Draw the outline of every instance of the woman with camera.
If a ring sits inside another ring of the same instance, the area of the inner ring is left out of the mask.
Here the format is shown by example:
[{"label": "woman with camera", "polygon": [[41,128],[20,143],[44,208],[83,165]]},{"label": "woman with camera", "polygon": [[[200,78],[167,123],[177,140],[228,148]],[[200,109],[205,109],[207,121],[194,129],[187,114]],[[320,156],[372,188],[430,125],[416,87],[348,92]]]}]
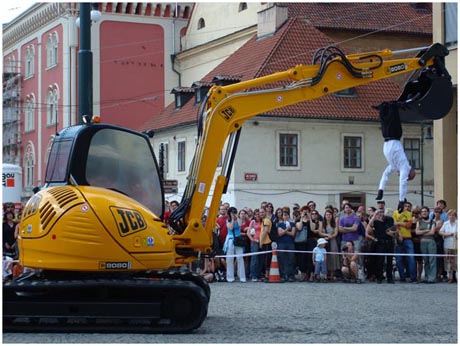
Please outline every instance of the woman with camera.
[{"label": "woman with camera", "polygon": [[352,280],[360,285],[361,281],[358,276],[358,258],[359,260],[358,252],[355,250],[353,241],[346,241],[345,245],[342,248],[342,269],[341,269],[344,282],[349,282]]},{"label": "woman with camera", "polygon": [[[328,242],[326,248],[328,252],[333,252],[338,253],[337,235],[338,237],[338,228],[333,213],[333,209],[326,209],[323,219],[323,231],[319,235],[325,238]],[[335,271],[340,269],[340,260],[339,255],[335,254],[328,255],[327,260],[328,280],[335,281]]]},{"label": "woman with camera", "polygon": [[[250,253],[256,253],[260,251],[260,236],[263,224],[263,220],[259,209],[254,209],[254,219],[250,222],[249,229],[247,233],[250,243]],[[250,258],[250,276],[252,282],[257,282],[261,279],[262,273],[262,255],[252,255]],[[263,212],[263,216],[265,217],[265,212]]]},{"label": "woman with camera", "polygon": [[228,282],[235,282],[234,269],[234,258],[236,253],[238,272],[238,276],[241,282],[246,282],[246,278],[243,253],[244,252],[245,240],[240,245],[239,240],[241,240],[241,230],[239,222],[237,209],[234,207],[230,207],[228,210],[229,219],[228,217],[226,224],[228,232],[223,248],[224,252],[226,253],[227,271],[226,277]]}]

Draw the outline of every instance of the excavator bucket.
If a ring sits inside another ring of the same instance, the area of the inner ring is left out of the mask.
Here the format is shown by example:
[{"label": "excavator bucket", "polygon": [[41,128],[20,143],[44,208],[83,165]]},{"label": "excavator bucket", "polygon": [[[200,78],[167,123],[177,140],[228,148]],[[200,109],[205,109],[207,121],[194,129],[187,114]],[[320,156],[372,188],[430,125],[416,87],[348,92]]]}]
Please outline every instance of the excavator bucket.
[{"label": "excavator bucket", "polygon": [[451,109],[453,104],[453,91],[451,78],[444,66],[443,58],[436,61],[435,65],[423,69],[417,79],[409,81],[405,86],[404,90],[398,100],[399,112],[401,121],[412,122],[417,122],[429,120],[435,120],[443,118]]}]

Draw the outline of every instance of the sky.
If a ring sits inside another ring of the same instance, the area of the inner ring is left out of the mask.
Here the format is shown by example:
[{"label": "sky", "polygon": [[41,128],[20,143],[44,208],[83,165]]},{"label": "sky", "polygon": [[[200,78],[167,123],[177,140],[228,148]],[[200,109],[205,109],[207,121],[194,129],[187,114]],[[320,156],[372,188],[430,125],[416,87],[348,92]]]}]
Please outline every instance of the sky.
[{"label": "sky", "polygon": [[26,10],[35,3],[38,1],[23,0],[15,1],[4,0],[0,2],[0,18],[1,24],[7,23],[19,15]]}]

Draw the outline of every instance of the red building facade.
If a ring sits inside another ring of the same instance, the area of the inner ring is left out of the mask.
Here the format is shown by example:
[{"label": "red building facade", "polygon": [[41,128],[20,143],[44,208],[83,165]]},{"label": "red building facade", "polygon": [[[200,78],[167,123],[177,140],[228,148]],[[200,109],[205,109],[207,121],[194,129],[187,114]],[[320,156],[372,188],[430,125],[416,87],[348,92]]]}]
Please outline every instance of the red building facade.
[{"label": "red building facade", "polygon": [[[23,167],[24,202],[31,196],[33,187],[43,185],[48,155],[54,135],[63,128],[78,123],[78,67],[79,29],[76,23],[79,13],[79,3],[37,3],[5,26],[3,30],[3,138],[4,162],[17,164]],[[133,128],[137,128],[173,100],[170,91],[178,82],[179,77],[172,67],[172,59],[180,47],[180,35],[186,27],[193,3],[100,3],[97,8],[101,13],[101,19],[91,24],[91,46],[93,57],[93,114],[100,114],[104,122]]]}]

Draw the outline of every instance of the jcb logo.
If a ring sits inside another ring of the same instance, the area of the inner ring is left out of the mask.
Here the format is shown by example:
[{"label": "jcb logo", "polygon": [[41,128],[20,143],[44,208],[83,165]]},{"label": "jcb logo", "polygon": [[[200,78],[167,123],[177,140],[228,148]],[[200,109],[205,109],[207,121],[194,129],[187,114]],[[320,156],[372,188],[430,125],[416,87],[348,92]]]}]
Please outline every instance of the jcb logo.
[{"label": "jcb logo", "polygon": [[229,106],[226,108],[219,112],[224,118],[224,119],[228,121],[232,118],[236,111],[235,110],[232,106]]},{"label": "jcb logo", "polygon": [[119,230],[121,236],[126,236],[133,233],[146,229],[146,223],[142,215],[138,211],[134,210],[115,207],[110,207],[111,211]]}]

